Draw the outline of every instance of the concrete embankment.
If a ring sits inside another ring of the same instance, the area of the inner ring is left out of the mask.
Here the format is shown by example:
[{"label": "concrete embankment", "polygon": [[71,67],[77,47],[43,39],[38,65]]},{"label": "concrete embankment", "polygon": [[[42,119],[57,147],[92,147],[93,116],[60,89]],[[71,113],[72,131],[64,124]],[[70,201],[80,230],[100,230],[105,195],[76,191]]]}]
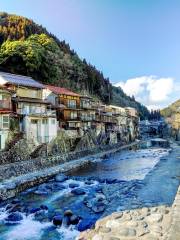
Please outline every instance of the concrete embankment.
[{"label": "concrete embankment", "polygon": [[108,216],[97,221],[94,228],[81,233],[77,239],[80,240],[135,240],[139,239],[146,240],[179,240],[180,238],[180,188],[179,186],[172,208],[164,205],[148,208],[134,209],[129,211],[116,212]]},{"label": "concrete embankment", "polygon": [[[101,158],[105,155],[117,152],[122,150],[131,148],[137,146],[140,142],[135,142],[124,146],[120,146],[116,145],[115,146],[107,147],[108,151],[104,149],[85,151],[78,153],[74,153],[46,158],[36,159],[20,162],[3,165],[0,166],[0,175],[1,179],[0,188],[0,199],[3,200],[16,196],[16,194],[26,189],[46,181],[54,176],[59,173],[65,173],[81,168],[90,163],[96,161]],[[83,157],[86,153],[87,156]]]}]

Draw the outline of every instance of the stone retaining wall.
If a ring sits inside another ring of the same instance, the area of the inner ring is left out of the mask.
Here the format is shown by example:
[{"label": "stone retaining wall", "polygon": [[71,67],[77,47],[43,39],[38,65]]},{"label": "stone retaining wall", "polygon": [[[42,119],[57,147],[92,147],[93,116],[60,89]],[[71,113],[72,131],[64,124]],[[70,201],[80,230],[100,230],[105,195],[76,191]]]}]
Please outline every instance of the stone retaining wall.
[{"label": "stone retaining wall", "polygon": [[52,167],[56,165],[71,161],[77,159],[93,154],[100,153],[98,152],[106,151],[111,149],[115,149],[121,147],[120,144],[113,144],[115,145],[100,146],[97,148],[90,149],[77,152],[73,152],[57,155],[50,156],[31,159],[24,161],[17,162],[1,165],[0,166],[0,180],[7,179],[31,172],[40,170],[48,167]]},{"label": "stone retaining wall", "polygon": [[41,158],[20,162],[4,165],[0,166],[0,175],[2,179],[0,183],[0,200],[4,200],[16,196],[16,194],[26,189],[34,186],[44,182],[59,173],[65,173],[79,169],[90,163],[98,158],[101,158],[106,155],[117,152],[123,149],[131,148],[139,144],[136,142],[125,146],[120,146],[116,145],[112,146],[107,146],[106,148],[107,150],[100,148],[99,149],[85,150],[80,152],[72,153],[56,156],[45,158]]}]

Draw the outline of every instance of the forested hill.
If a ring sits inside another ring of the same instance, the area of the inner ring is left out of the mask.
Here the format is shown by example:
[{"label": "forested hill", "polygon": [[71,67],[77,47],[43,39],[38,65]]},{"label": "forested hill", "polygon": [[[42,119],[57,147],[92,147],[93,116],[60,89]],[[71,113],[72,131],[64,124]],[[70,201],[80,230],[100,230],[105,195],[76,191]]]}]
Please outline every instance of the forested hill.
[{"label": "forested hill", "polygon": [[171,117],[171,116],[179,111],[180,111],[180,99],[178,100],[177,101],[173,103],[169,106],[168,107],[163,109],[162,111],[161,109],[161,115],[167,118],[167,117]]},{"label": "forested hill", "polygon": [[92,65],[86,62],[86,60],[81,60],[75,51],[71,49],[69,45],[65,41],[61,41],[43,27],[24,17],[4,13],[0,13],[0,70],[18,74],[27,75],[45,83],[66,87],[78,92],[86,93],[99,98],[105,103],[115,103],[120,106],[130,106],[138,109],[142,118],[144,117],[148,117],[149,113],[145,107],[128,96],[119,88],[113,87],[108,78],[104,77],[102,72],[98,70]]}]

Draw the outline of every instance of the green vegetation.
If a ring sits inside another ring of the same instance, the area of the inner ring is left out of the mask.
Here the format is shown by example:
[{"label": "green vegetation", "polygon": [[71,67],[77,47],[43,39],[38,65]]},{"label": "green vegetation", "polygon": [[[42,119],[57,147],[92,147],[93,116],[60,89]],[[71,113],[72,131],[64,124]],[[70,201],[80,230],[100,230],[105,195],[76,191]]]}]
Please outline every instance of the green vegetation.
[{"label": "green vegetation", "polygon": [[41,26],[26,18],[1,12],[0,17],[0,71],[6,71],[17,74],[28,75],[44,83],[54,84],[54,85],[66,87],[78,92],[84,93],[85,92],[93,96],[95,96],[105,103],[116,104],[123,107],[127,106],[134,107],[140,112],[141,118],[148,118],[149,114],[147,108],[135,101],[135,99],[128,96],[119,88],[113,87],[108,78],[104,77],[102,72],[99,71],[85,60],[81,60],[75,51],[71,50],[69,45],[65,41],[61,41]]},{"label": "green vegetation", "polygon": [[168,107],[163,109],[162,111],[161,109],[161,115],[165,117],[165,118],[170,117],[174,114],[177,113],[178,110],[180,110],[180,99],[178,100],[177,101],[173,103],[169,106]]}]

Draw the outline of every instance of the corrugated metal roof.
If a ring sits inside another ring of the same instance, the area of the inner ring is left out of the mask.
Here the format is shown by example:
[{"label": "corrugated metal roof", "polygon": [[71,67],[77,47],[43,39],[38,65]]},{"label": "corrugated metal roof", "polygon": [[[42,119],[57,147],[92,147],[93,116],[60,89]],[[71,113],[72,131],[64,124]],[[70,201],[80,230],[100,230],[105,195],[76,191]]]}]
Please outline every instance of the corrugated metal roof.
[{"label": "corrugated metal roof", "polygon": [[73,96],[77,96],[80,97],[80,95],[69,90],[68,89],[55,86],[50,85],[46,85],[44,86],[53,92],[53,93],[57,94],[61,94]]},{"label": "corrugated metal roof", "polygon": [[11,83],[9,84],[24,86],[38,88],[42,88],[40,89],[44,88],[44,85],[38,82],[30,77],[26,76],[13,74],[4,72],[0,72],[0,76],[7,82],[5,83]]}]

